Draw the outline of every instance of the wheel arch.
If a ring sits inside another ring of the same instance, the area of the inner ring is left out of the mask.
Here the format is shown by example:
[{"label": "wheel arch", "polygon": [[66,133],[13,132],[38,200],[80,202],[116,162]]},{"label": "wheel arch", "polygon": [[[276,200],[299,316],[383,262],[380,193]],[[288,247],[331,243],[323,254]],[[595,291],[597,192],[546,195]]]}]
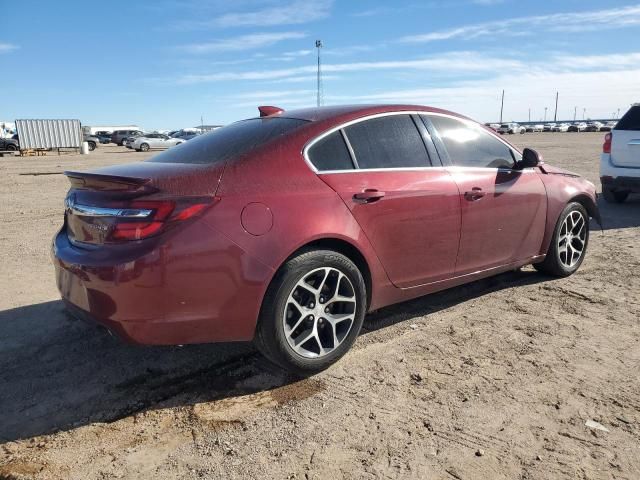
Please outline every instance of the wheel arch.
[{"label": "wheel arch", "polygon": [[[284,265],[292,258],[306,251],[324,249],[334,251],[343,255],[350,259],[359,269],[365,282],[367,299],[367,311],[371,304],[372,294],[372,273],[369,263],[358,247],[352,243],[341,238],[333,237],[325,237],[312,240],[300,246],[288,256],[284,259],[275,271],[273,276],[266,291],[268,291]],[[262,301],[264,303],[264,296]]]},{"label": "wheel arch", "polygon": [[572,197],[567,203],[576,202],[582,205],[586,209],[589,216],[593,218],[601,225],[601,218],[598,207],[592,198],[586,194],[582,193]]}]

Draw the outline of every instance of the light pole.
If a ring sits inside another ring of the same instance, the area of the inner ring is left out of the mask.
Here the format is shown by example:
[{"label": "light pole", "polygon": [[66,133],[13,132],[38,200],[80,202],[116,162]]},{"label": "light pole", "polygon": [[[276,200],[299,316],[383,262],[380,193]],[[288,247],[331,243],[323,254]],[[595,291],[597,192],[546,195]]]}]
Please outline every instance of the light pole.
[{"label": "light pole", "polygon": [[322,102],[321,87],[321,57],[320,52],[323,45],[321,40],[316,40],[315,45],[317,49],[317,106],[320,107]]},{"label": "light pole", "polygon": [[546,122],[547,112],[548,107],[544,107],[544,122]]},{"label": "light pole", "polygon": [[529,107],[528,112],[528,121],[531,122],[531,110]]},{"label": "light pole", "polygon": [[586,110],[586,108],[583,108],[583,120],[585,120]]},{"label": "light pole", "polygon": [[577,106],[575,106],[574,109],[574,114],[573,119],[574,123],[576,121],[577,111]]},{"label": "light pole", "polygon": [[504,90],[502,90],[501,102],[500,117],[500,122],[501,124],[503,120],[503,116],[504,98]]}]

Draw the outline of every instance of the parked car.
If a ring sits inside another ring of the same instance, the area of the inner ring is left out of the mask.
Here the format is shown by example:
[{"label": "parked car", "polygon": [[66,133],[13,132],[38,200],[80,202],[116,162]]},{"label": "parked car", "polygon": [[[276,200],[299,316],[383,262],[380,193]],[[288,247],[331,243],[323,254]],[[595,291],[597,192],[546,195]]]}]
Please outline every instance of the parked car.
[{"label": "parked car", "polygon": [[89,135],[83,134],[83,142],[87,142],[88,144],[89,151],[93,151],[94,150],[98,147],[100,143],[100,139],[96,136]]},{"label": "parked car", "polygon": [[11,138],[0,138],[0,151],[19,151],[20,149],[19,141],[14,137],[18,137],[15,135]]},{"label": "parked car", "polygon": [[640,102],[632,106],[609,133],[605,135],[600,165],[600,175],[603,197],[607,202],[616,203],[623,203],[631,193],[640,193]]},{"label": "parked car", "polygon": [[603,132],[607,132],[612,130],[615,126],[617,122],[615,121],[611,121],[607,122],[601,126],[599,131]]},{"label": "parked car", "polygon": [[180,130],[176,132],[175,132],[171,135],[170,136],[174,138],[179,138],[185,140],[190,140],[201,134],[201,132],[193,130]]},{"label": "parked car", "polygon": [[580,122],[578,123],[574,123],[569,126],[567,131],[570,132],[581,132],[585,130],[587,125],[585,122]]},{"label": "parked car", "polygon": [[600,122],[595,121],[591,121],[586,123],[584,130],[586,132],[598,132],[603,124]]},{"label": "parked car", "polygon": [[555,123],[548,123],[543,125],[543,131],[546,132],[551,132],[555,126]]},{"label": "parked car", "polygon": [[111,143],[114,143],[118,145],[124,146],[124,140],[128,137],[132,137],[139,136],[143,134],[143,132],[139,130],[117,130],[112,133],[111,138]]},{"label": "parked car", "polygon": [[501,134],[516,134],[514,133],[524,134],[526,130],[525,128],[517,123],[508,123],[506,124],[501,124],[498,128],[497,132]]},{"label": "parked car", "polygon": [[287,112],[273,107],[261,107],[262,116],[231,124],[156,155],[147,161],[92,170],[64,172],[72,185],[67,195],[64,224],[53,240],[52,254],[60,293],[72,314],[99,322],[122,337],[137,344],[176,344],[254,340],[259,350],[273,362],[297,374],[309,374],[324,369],[344,355],[355,341],[368,311],[531,264],[540,271],[565,278],[575,272],[584,260],[589,240],[589,216],[600,221],[594,185],[579,176],[543,163],[541,156],[531,149],[520,151],[478,123],[457,114],[427,107],[380,105],[307,109]]},{"label": "parked car", "polygon": [[571,124],[566,123],[562,123],[560,124],[556,124],[553,126],[551,131],[554,132],[567,132],[570,125]]},{"label": "parked car", "polygon": [[111,140],[112,132],[104,131],[99,131],[94,134],[94,136],[98,137],[99,141],[103,144],[107,144],[111,142]]},{"label": "parked car", "polygon": [[172,138],[167,135],[158,133],[151,133],[136,138],[129,142],[128,142],[127,146],[138,151],[147,151],[151,149],[165,149],[185,142],[186,140],[179,138]]}]

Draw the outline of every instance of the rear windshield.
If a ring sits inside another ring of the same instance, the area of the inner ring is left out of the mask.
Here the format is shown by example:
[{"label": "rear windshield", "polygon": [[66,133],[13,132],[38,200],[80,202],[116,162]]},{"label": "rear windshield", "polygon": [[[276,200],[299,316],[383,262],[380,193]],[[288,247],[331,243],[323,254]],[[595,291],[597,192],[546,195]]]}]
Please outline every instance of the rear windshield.
[{"label": "rear windshield", "polygon": [[630,110],[620,119],[615,127],[615,130],[640,130],[640,105],[635,105],[637,106],[632,106]]},{"label": "rear windshield", "polygon": [[198,136],[176,147],[170,149],[148,160],[152,162],[171,163],[214,164],[222,163],[233,157],[241,155],[269,141],[292,131],[308,121],[304,120],[277,117],[275,118],[259,118],[240,121],[218,129],[206,134]]}]

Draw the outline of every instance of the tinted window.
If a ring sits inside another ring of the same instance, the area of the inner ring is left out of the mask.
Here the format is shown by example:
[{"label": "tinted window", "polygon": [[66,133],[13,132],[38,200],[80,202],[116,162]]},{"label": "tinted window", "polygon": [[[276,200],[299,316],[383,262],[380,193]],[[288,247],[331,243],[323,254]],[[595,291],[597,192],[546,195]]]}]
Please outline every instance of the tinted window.
[{"label": "tinted window", "polygon": [[340,131],[336,131],[317,142],[309,149],[309,158],[312,164],[320,171],[353,169],[353,164],[347,147]]},{"label": "tinted window", "polygon": [[620,119],[614,129],[617,130],[640,130],[640,106],[632,106],[630,110]]},{"label": "tinted window", "polygon": [[478,127],[449,117],[435,116],[428,116],[438,132],[446,148],[452,163],[457,166],[474,167],[505,168],[511,168],[515,163],[509,147],[489,133]]},{"label": "tinted window", "polygon": [[392,115],[369,119],[344,128],[353,149],[359,168],[365,169],[370,168],[392,168],[423,167],[430,166],[427,151],[421,136],[412,119],[409,115]]},{"label": "tinted window", "polygon": [[153,162],[211,164],[221,163],[233,157],[240,156],[261,145],[280,136],[287,134],[307,121],[304,120],[278,117],[274,118],[260,118],[241,121],[215,130],[204,135],[200,135],[185,143],[178,149],[169,149],[147,161]]}]

